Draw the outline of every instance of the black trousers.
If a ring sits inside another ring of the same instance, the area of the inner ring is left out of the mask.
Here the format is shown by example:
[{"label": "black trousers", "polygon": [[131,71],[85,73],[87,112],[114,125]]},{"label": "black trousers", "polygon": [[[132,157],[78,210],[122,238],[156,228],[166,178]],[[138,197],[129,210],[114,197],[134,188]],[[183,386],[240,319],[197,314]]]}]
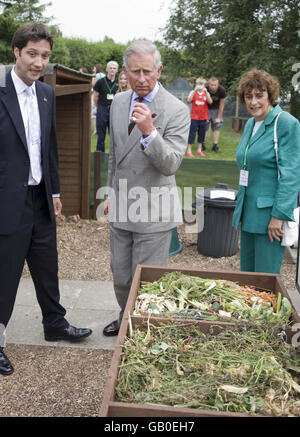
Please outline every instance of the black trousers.
[{"label": "black trousers", "polygon": [[12,235],[0,235],[0,324],[7,326],[13,311],[16,295],[25,261],[26,260],[33,280],[38,301],[41,308],[44,326],[67,327],[68,323],[64,318],[66,311],[59,303],[60,297],[58,281],[58,265],[56,241],[56,224],[51,222],[44,185],[43,181],[39,186],[29,187],[23,211],[19,229]]},{"label": "black trousers", "polygon": [[98,137],[97,142],[97,151],[100,151],[105,152],[105,144],[106,130],[109,129],[110,106],[98,105],[97,109],[96,122],[97,133]]}]

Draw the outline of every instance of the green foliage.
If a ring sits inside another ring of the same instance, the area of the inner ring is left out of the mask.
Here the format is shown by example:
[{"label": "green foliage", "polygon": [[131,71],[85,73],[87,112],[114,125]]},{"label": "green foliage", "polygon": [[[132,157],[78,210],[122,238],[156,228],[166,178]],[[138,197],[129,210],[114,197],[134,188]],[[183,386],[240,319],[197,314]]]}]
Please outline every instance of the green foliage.
[{"label": "green foliage", "polygon": [[21,22],[28,22],[35,21],[47,23],[52,18],[48,17],[44,17],[45,10],[51,3],[39,5],[40,1],[38,0],[0,0],[0,7],[3,11],[3,13]]},{"label": "green foliage", "polygon": [[14,62],[14,59],[12,51],[11,44],[12,37],[14,33],[19,26],[19,23],[15,21],[12,17],[1,14],[0,17],[0,64],[10,64]]},{"label": "green foliage", "polygon": [[233,93],[242,73],[252,68],[261,68],[278,76],[284,93],[291,92],[292,65],[299,60],[299,41],[298,30],[300,30],[299,11],[299,0],[293,0],[234,0],[209,0],[205,2],[198,0],[177,0],[173,8],[164,34],[165,42],[168,47],[165,51],[167,57],[171,50],[178,53],[182,70],[181,75],[186,76],[192,75],[196,76],[200,74],[206,76],[214,75],[219,76],[226,87]]},{"label": "green foliage", "polygon": [[5,64],[10,64],[14,62],[11,45],[12,36],[21,24],[31,21],[48,22],[50,18],[47,18],[43,15],[46,8],[49,4],[38,5],[39,0],[1,0],[0,3],[0,63]]},{"label": "green foliage", "polygon": [[77,70],[81,67],[86,67],[91,74],[96,63],[102,63],[105,70],[107,61],[114,60],[118,62],[120,67],[122,64],[122,57],[126,47],[123,45],[114,43],[113,40],[106,39],[102,42],[87,42],[86,40],[78,38],[63,38],[70,55],[69,67]]}]

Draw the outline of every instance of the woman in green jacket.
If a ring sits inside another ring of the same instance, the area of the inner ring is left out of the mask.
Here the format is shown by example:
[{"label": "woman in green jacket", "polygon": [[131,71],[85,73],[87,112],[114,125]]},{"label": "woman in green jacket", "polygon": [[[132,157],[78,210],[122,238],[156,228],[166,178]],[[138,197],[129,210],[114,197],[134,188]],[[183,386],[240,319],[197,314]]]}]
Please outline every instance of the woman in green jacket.
[{"label": "woman in green jacket", "polygon": [[[284,246],[280,246],[283,234],[282,227],[283,221],[294,221],[293,212],[297,205],[298,193],[300,189],[300,122],[288,113],[283,111],[276,102],[279,96],[280,86],[276,78],[264,71],[255,69],[243,74],[238,86],[238,95],[241,101],[246,104],[247,110],[252,116],[246,124],[244,132],[236,152],[236,157],[240,172],[239,189],[237,197],[237,203],[233,217],[233,226],[237,229],[241,224],[241,240],[240,263],[242,271],[279,273],[284,256]],[[278,147],[278,166],[274,148],[274,125],[276,117],[281,112],[277,125]],[[278,179],[278,169],[280,175]]]}]

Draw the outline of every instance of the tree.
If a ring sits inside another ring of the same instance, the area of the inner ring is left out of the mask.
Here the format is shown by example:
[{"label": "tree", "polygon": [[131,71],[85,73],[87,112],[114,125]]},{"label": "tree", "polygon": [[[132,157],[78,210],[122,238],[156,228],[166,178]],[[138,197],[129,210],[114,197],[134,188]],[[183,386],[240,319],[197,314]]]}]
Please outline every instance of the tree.
[{"label": "tree", "polygon": [[71,61],[70,52],[65,40],[62,36],[62,34],[57,25],[53,26],[49,26],[51,33],[54,37],[54,42],[51,54],[50,61],[52,63],[57,63],[62,65],[69,66]]},{"label": "tree", "polygon": [[70,55],[70,61],[69,66],[72,68],[77,70],[81,67],[86,67],[91,74],[96,63],[102,63],[105,70],[106,63],[111,60],[114,60],[118,62],[120,67],[122,64],[122,58],[125,48],[123,45],[114,43],[114,41],[108,38],[101,42],[88,42],[84,39],[72,38],[65,38],[64,40],[69,51]]},{"label": "tree", "polygon": [[36,21],[40,22],[47,23],[53,18],[51,17],[44,17],[44,13],[47,7],[51,5],[50,3],[39,5],[39,0],[0,0],[0,7],[3,13],[21,22],[27,22]]},{"label": "tree", "polygon": [[45,9],[50,3],[38,6],[39,0],[0,0],[0,63],[5,64],[9,64],[14,62],[14,59],[11,47],[12,36],[20,25],[25,22],[36,21],[47,23],[50,18],[45,18],[43,15]]},{"label": "tree", "polygon": [[292,65],[300,60],[298,31],[300,30],[299,13],[299,0],[205,0],[177,0],[175,5],[171,11],[171,15],[166,27],[164,34],[165,43],[169,49],[178,52],[185,62],[181,63],[183,70],[183,75],[206,76],[214,75],[219,76],[226,87],[233,93],[241,74],[253,67],[264,69],[279,77],[284,94],[291,93]]}]

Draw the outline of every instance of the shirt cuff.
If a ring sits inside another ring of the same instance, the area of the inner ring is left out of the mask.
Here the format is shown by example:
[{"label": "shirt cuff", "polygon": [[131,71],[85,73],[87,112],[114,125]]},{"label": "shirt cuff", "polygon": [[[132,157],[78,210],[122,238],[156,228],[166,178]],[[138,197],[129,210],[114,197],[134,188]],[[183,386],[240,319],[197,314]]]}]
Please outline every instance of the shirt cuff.
[{"label": "shirt cuff", "polygon": [[59,198],[60,196],[60,194],[52,194],[52,197],[55,198]]},{"label": "shirt cuff", "polygon": [[157,130],[155,129],[154,129],[151,134],[147,136],[143,135],[140,142],[141,144],[142,149],[145,150],[155,138],[157,134]]}]

